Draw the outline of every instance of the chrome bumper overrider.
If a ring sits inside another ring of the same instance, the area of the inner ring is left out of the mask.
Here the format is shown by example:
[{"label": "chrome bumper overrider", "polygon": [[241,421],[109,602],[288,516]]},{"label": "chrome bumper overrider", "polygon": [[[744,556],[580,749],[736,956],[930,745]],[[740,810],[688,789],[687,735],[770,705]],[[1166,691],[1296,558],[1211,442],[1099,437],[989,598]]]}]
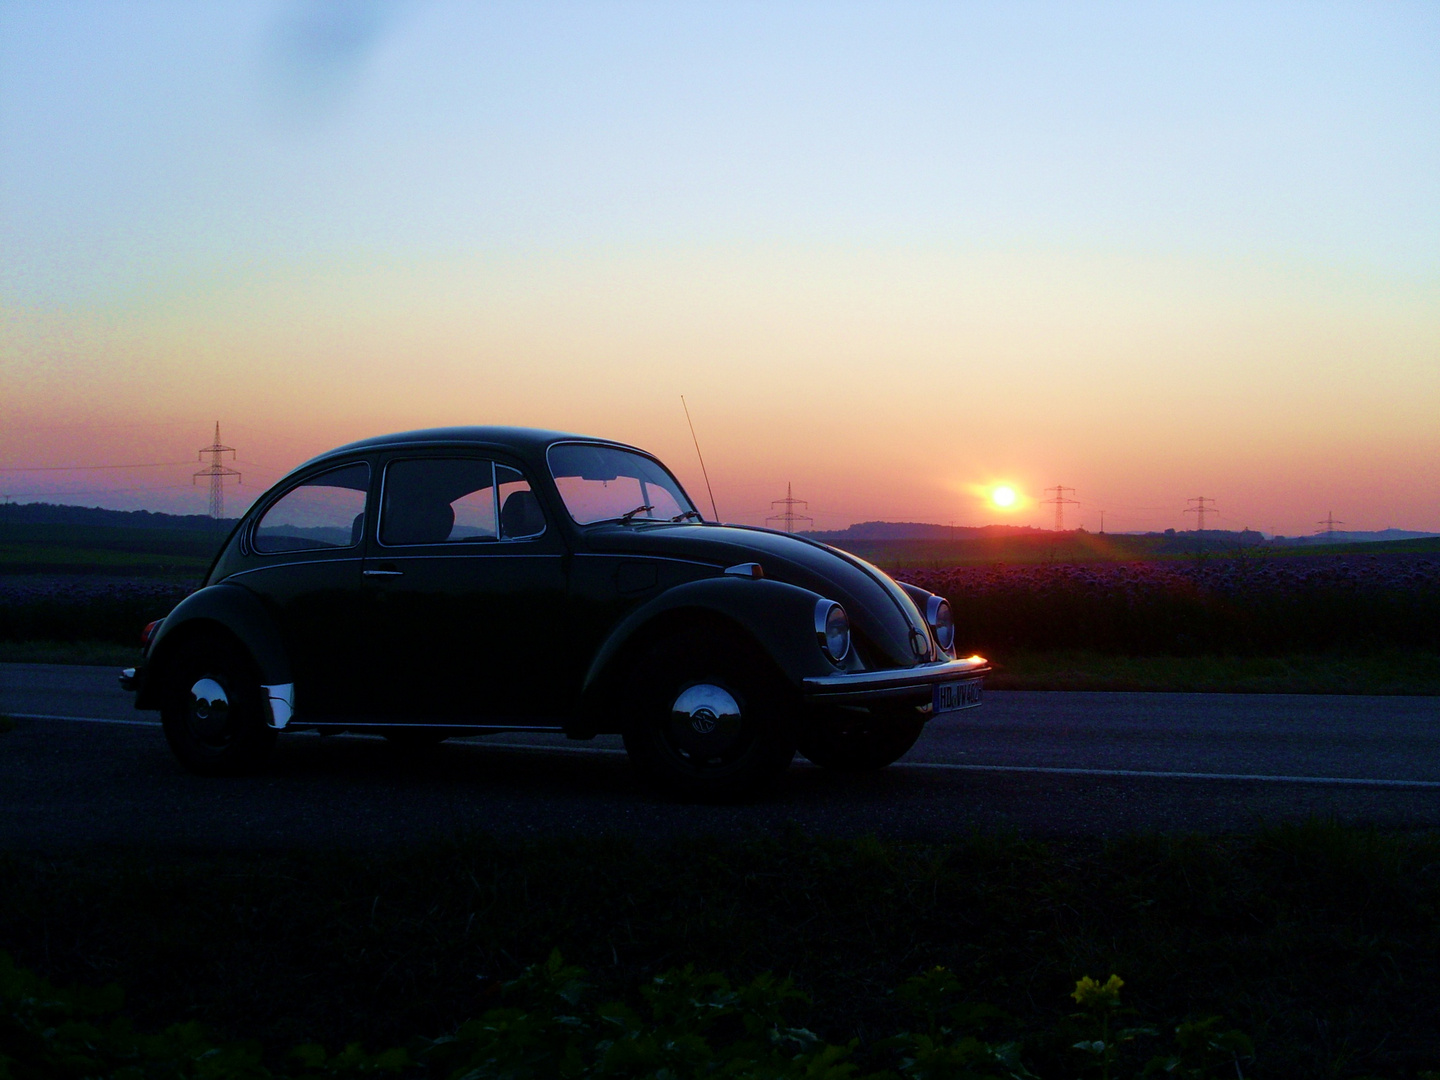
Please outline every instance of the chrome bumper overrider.
[{"label": "chrome bumper overrider", "polygon": [[930,701],[933,686],[938,683],[982,677],[991,670],[987,660],[977,657],[922,664],[914,668],[881,670],[808,677],[803,680],[804,697],[812,704],[863,704],[889,702],[924,704]]}]

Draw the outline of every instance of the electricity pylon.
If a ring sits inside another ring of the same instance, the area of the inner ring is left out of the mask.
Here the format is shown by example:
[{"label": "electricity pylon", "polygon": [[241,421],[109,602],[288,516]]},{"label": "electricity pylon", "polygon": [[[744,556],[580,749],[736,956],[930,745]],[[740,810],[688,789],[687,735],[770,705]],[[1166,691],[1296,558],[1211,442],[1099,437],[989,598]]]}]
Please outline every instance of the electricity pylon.
[{"label": "electricity pylon", "polygon": [[223,517],[223,485],[226,477],[233,476],[237,478],[237,483],[241,483],[242,474],[238,471],[222,465],[222,455],[226,452],[231,453],[233,461],[236,449],[220,443],[219,424],[217,420],[215,427],[214,444],[198,451],[199,460],[204,460],[204,456],[208,454],[211,460],[209,466],[194,473],[192,477],[192,487],[196,479],[206,476],[209,480],[209,512],[211,517],[219,522]]},{"label": "electricity pylon", "polygon": [[[1326,519],[1318,522],[1316,524],[1324,527],[1323,531],[1327,538],[1327,542],[1334,542],[1335,526],[1346,523],[1333,518],[1333,511],[1328,511]],[[1317,530],[1317,534],[1323,530]]]},{"label": "electricity pylon", "polygon": [[1079,500],[1065,498],[1065,491],[1075,495],[1075,488],[1058,485],[1054,487],[1044,489],[1046,493],[1055,492],[1054,498],[1041,501],[1043,505],[1055,505],[1055,532],[1063,532],[1063,505],[1079,505]]},{"label": "electricity pylon", "polygon": [[784,506],[784,511],[766,518],[766,523],[777,521],[784,522],[786,533],[793,533],[795,521],[807,521],[813,525],[814,521],[813,517],[795,512],[796,506],[808,509],[808,502],[794,498],[791,484],[787,482],[787,495],[784,499],[772,501],[772,509],[778,506]]},{"label": "electricity pylon", "polygon": [[1201,496],[1192,499],[1188,499],[1187,503],[1195,505],[1188,505],[1185,512],[1195,512],[1198,516],[1199,531],[1205,531],[1205,515],[1207,511],[1215,512],[1215,499]]}]

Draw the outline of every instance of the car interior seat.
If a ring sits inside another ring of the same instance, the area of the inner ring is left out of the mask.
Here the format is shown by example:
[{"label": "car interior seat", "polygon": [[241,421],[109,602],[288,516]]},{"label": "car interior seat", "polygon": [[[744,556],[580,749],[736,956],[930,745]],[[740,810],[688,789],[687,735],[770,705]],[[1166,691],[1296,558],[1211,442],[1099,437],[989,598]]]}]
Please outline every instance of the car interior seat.
[{"label": "car interior seat", "polygon": [[545,522],[538,500],[533,492],[528,490],[516,490],[507,496],[501,511],[501,535],[504,540],[536,535],[544,530]]}]

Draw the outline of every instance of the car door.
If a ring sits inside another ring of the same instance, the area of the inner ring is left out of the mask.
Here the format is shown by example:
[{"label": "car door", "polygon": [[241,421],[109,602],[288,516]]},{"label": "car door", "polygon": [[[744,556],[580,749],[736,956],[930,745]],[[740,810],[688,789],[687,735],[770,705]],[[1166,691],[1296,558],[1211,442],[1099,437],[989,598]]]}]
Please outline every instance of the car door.
[{"label": "car door", "polygon": [[564,645],[565,549],[558,531],[549,527],[528,477],[515,464],[476,454],[440,452],[397,455],[385,463],[378,528],[366,555],[363,576],[370,603],[372,660],[377,676],[376,711],[388,720],[464,724],[543,724],[570,705],[556,698],[551,672]]},{"label": "car door", "polygon": [[345,716],[362,707],[367,696],[361,584],[371,467],[366,461],[355,461],[311,474],[271,498],[245,536],[245,568],[229,579],[256,594],[275,619],[294,673],[297,712],[309,717]]}]

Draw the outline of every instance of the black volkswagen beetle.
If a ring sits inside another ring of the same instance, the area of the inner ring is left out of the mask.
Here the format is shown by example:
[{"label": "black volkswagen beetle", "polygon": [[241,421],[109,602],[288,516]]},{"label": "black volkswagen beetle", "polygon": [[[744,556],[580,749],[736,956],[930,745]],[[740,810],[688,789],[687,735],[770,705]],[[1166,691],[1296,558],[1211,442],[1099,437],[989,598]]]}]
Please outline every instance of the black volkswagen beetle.
[{"label": "black volkswagen beetle", "polygon": [[955,657],[954,625],[947,602],[836,549],[789,534],[706,521],[671,473],[649,453],[612,441],[527,429],[468,426],[395,434],[349,444],[302,465],[253,504],[220,551],[203,586],[148,629],[140,665],[120,677],[140,709],[160,709],[169,745],[186,768],[209,775],[256,768],[283,730],[374,732],[412,744],[500,731],[549,731],[579,739],[619,732],[635,766],[649,779],[684,797],[717,798],[753,792],[785,771],[797,749],[817,765],[848,770],[880,769],[905,754],[933,715],[978,705],[985,660]]}]

